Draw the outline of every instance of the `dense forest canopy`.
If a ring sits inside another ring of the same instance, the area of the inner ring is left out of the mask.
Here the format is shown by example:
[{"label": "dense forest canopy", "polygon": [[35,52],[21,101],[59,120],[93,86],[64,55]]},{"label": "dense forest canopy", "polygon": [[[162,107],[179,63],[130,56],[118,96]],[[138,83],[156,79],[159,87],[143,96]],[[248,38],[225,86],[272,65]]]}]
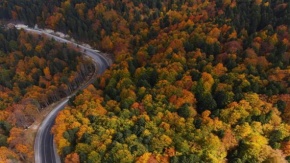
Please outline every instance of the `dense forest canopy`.
[{"label": "dense forest canopy", "polygon": [[290,159],[290,85],[290,57],[289,40],[290,6],[288,0],[177,0],[157,1],[124,0],[120,1],[108,0],[64,0],[58,1],[30,0],[24,1],[11,0],[0,2],[0,15],[3,19],[24,22],[32,26],[37,24],[41,27],[62,31],[99,49],[113,54],[116,62],[92,85],[78,94],[67,108],[59,113],[53,131],[59,152],[64,162],[228,162],[285,162]]},{"label": "dense forest canopy", "polygon": [[34,138],[31,134],[24,132],[35,120],[39,116],[39,112],[48,105],[68,95],[84,80],[86,75],[93,71],[93,66],[89,60],[82,58],[78,52],[74,49],[68,48],[66,44],[59,44],[53,40],[49,40],[42,36],[32,35],[22,30],[19,31],[14,28],[6,28],[2,27],[0,31],[0,89],[0,141],[1,150],[0,161],[10,159],[13,161],[19,160],[31,162],[33,159],[33,151],[30,142],[25,140],[30,137]]}]

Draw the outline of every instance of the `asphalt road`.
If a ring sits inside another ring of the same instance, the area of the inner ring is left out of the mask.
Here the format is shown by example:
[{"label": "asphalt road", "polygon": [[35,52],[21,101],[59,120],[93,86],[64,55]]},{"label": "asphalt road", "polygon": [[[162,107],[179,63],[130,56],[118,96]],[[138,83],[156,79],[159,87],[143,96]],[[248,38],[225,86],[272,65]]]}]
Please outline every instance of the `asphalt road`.
[{"label": "asphalt road", "polygon": [[40,126],[39,126],[37,134],[35,140],[34,150],[35,156],[35,163],[61,163],[60,158],[57,154],[54,149],[54,145],[53,136],[50,131],[54,123],[55,118],[57,114],[60,110],[64,108],[64,107],[67,103],[69,99],[65,99],[51,112],[49,114],[44,120]]},{"label": "asphalt road", "polygon": [[[64,99],[62,99],[60,103],[55,107],[53,111],[50,112],[44,120],[39,127],[35,140],[34,148],[35,158],[35,163],[61,163],[60,158],[56,152],[56,149],[52,134],[51,133],[51,129],[53,125],[58,112],[63,109],[69,100],[69,99],[74,93],[73,94]],[[39,29],[34,29],[26,27],[20,27],[17,29],[23,29],[28,32],[36,34],[44,35],[47,37],[52,38],[58,42],[71,44],[79,48],[82,53],[90,57],[94,62],[97,67],[95,74],[100,74],[104,72],[111,64],[111,60],[101,55],[99,51],[84,46],[76,43],[54,35],[50,34],[43,30]],[[95,80],[94,77],[87,82],[82,85],[79,89],[83,89]]]}]

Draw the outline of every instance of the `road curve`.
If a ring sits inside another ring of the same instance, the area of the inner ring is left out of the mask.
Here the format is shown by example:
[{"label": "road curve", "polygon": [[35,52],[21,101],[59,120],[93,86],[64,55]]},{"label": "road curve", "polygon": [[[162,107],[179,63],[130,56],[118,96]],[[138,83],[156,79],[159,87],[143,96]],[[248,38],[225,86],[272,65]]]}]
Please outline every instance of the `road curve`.
[{"label": "road curve", "polygon": [[54,151],[53,138],[53,136],[50,131],[52,126],[53,126],[55,118],[57,114],[67,103],[69,99],[65,99],[52,111],[47,116],[39,127],[38,130],[37,134],[35,138],[34,152],[35,156],[35,163],[58,163],[60,162],[60,158],[56,154]]},{"label": "road curve", "polygon": [[[35,163],[61,163],[60,158],[56,152],[56,149],[52,134],[51,133],[51,129],[53,125],[58,112],[63,109],[66,104],[68,103],[69,99],[73,94],[66,98],[61,100],[59,104],[49,113],[39,127],[35,138],[34,151],[35,159]],[[81,52],[91,58],[94,62],[97,67],[97,74],[101,74],[112,64],[111,60],[101,55],[99,51],[90,48],[65,39],[51,34],[44,30],[38,29],[33,29],[26,26],[18,26],[18,28],[16,24],[16,28],[21,29],[34,34],[45,35],[46,37],[53,38],[56,42],[67,43],[76,46]],[[87,82],[78,89],[84,88],[94,81],[94,78],[93,78]]]}]

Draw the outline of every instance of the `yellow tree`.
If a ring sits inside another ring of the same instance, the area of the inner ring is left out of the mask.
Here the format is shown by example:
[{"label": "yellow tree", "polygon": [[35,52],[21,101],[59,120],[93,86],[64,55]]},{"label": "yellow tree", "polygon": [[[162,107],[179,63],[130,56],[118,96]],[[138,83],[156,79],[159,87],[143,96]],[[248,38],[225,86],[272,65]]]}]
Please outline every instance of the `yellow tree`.
[{"label": "yellow tree", "polygon": [[210,92],[211,90],[212,85],[214,84],[214,80],[211,74],[207,73],[208,72],[203,72],[202,75],[202,80],[204,88],[206,92]]}]

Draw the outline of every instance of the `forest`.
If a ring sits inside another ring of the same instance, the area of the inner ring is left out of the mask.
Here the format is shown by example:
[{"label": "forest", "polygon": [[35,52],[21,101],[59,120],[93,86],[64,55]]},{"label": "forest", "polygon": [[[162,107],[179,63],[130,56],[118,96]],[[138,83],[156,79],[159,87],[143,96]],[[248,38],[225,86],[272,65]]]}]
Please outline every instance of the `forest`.
[{"label": "forest", "polygon": [[28,34],[23,30],[19,31],[15,28],[7,28],[3,25],[0,29],[0,80],[0,152],[0,162],[9,159],[14,162],[18,160],[29,162],[33,162],[33,142],[27,141],[34,137],[32,134],[25,131],[35,120],[43,109],[50,104],[59,100],[68,95],[80,85],[87,75],[93,72],[94,68],[93,64],[87,59],[81,57],[79,52],[65,44],[59,44],[53,40],[49,40],[42,36]]},{"label": "forest", "polygon": [[[59,155],[65,163],[83,162],[92,163],[132,162],[143,163],[167,162],[174,163],[203,162],[277,162],[281,163],[290,161],[290,27],[290,9],[289,0],[170,0],[163,1],[137,0],[58,0],[29,0],[23,1],[5,0],[0,2],[0,18],[6,21],[21,21],[31,26],[37,24],[43,28],[48,28],[66,33],[73,37],[114,56],[114,64],[100,76],[97,77],[97,81],[71,99],[69,106],[59,113],[52,131],[55,137]],[[37,48],[33,48],[38,61],[41,76],[38,81],[31,76],[33,84],[22,78],[2,74],[11,69],[20,70],[8,64],[5,68],[1,68],[1,77],[9,80],[0,80],[0,84],[8,91],[18,89],[19,94],[5,103],[15,103],[24,97],[31,97],[30,86],[34,84],[40,89],[48,88],[49,76],[45,70],[48,66],[51,78],[61,79],[67,70],[56,76],[57,71],[66,67],[74,73],[82,62],[72,50],[68,60],[63,59],[64,67],[58,69],[59,64],[54,65],[58,53],[52,53],[48,41],[42,49],[44,53],[37,53]],[[4,117],[2,130],[3,144],[0,149],[6,152],[0,159],[13,154],[14,158],[25,162],[27,156],[17,150],[9,139],[15,135],[12,128],[17,128],[17,124]],[[17,45],[18,51],[13,53],[12,58],[30,57],[25,44],[32,44],[38,39],[30,39],[20,32],[14,44],[9,41],[9,45]],[[49,61],[41,67],[41,56],[49,53],[43,59]],[[71,57],[76,57],[75,64],[70,67],[64,63],[73,62]],[[12,115],[9,108],[4,110],[7,116]],[[65,54],[63,47],[59,47],[61,56]],[[53,84],[62,87],[61,80]],[[13,81],[12,86],[8,84],[4,81]],[[47,103],[36,98],[43,105]],[[54,95],[45,99],[54,99]],[[8,53],[2,48],[4,54]]]}]

